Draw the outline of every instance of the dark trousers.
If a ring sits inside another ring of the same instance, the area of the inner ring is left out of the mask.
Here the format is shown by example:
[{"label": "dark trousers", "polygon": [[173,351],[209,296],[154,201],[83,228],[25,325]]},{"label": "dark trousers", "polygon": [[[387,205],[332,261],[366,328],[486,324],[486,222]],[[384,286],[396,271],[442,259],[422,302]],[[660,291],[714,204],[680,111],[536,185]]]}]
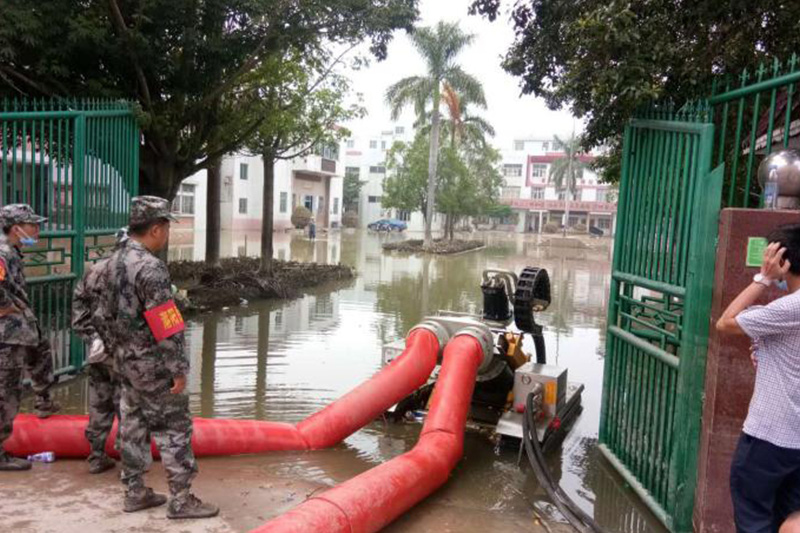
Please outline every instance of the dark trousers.
[{"label": "dark trousers", "polygon": [[736,528],[737,533],[777,533],[782,523],[791,513],[800,510],[800,450],[783,448],[742,433],[733,458],[730,482]]}]

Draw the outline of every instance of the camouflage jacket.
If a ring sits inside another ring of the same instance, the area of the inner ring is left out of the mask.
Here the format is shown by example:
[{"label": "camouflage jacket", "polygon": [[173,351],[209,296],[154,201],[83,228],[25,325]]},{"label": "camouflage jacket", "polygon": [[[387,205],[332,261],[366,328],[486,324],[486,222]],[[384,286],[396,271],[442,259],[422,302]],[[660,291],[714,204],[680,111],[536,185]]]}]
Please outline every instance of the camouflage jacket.
[{"label": "camouflage jacket", "polygon": [[[102,339],[99,334],[98,329],[95,325],[97,320],[102,320],[102,316],[95,316],[95,314],[100,315],[100,304],[103,293],[108,290],[109,282],[109,257],[98,261],[85,273],[83,278],[77,284],[73,295],[72,308],[72,324],[73,332],[90,344]],[[91,350],[88,362],[92,364],[106,361],[108,354],[108,350],[103,350],[94,357]]]},{"label": "camouflage jacket", "polygon": [[189,362],[184,352],[184,332],[177,333],[157,343],[144,317],[145,312],[172,300],[171,283],[166,265],[137,241],[129,241],[126,246],[116,251],[107,261],[108,283],[93,314],[93,326],[108,349],[114,356],[116,368],[136,389],[155,390],[162,387],[174,377],[188,375]]},{"label": "camouflage jacket", "polygon": [[39,332],[37,320],[31,306],[27,293],[22,254],[18,248],[9,243],[5,236],[0,236],[0,308],[15,307],[17,311],[0,318],[0,344],[8,344],[30,346],[36,346],[39,342]]}]

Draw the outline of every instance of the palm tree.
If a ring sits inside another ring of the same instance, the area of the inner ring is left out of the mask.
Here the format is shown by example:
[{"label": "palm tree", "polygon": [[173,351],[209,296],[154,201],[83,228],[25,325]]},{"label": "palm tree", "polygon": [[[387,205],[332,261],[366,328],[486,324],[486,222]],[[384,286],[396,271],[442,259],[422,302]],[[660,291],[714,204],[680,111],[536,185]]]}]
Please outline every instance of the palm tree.
[{"label": "palm tree", "polygon": [[459,143],[468,147],[482,147],[486,145],[486,138],[495,136],[495,130],[489,122],[480,116],[471,114],[467,107],[473,103],[466,98],[462,97],[448,84],[444,84],[442,98],[442,102],[448,111],[448,118],[443,120],[441,126],[443,135],[450,139],[451,147],[455,148]]},{"label": "palm tree", "polygon": [[457,24],[440,22],[434,27],[417,28],[410,36],[412,43],[426,62],[428,72],[423,76],[413,76],[402,79],[390,87],[386,93],[386,101],[391,108],[392,118],[396,120],[406,106],[413,105],[418,116],[424,117],[428,103],[432,105],[431,122],[431,135],[428,170],[428,190],[425,217],[425,247],[430,246],[432,239],[431,226],[433,217],[440,130],[440,107],[443,89],[445,83],[465,98],[485,107],[485,98],[481,84],[476,78],[466,73],[455,61],[459,53],[474,40],[474,35],[463,33]]},{"label": "palm tree", "polygon": [[564,233],[569,225],[569,206],[570,196],[575,195],[577,191],[577,181],[583,174],[584,169],[589,165],[580,158],[581,152],[580,139],[576,138],[573,131],[571,137],[565,141],[554,135],[554,144],[556,148],[564,153],[564,156],[558,159],[553,162],[550,171],[550,178],[554,184],[557,190],[564,190],[566,203],[565,214]]}]

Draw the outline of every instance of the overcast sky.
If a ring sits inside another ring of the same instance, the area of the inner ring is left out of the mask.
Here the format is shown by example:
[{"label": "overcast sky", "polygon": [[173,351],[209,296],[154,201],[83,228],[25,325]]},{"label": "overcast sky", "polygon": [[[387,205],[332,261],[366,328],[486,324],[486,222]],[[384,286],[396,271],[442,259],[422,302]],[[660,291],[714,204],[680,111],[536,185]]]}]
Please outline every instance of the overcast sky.
[{"label": "overcast sky", "polygon": [[[550,111],[541,99],[520,95],[519,80],[506,73],[500,66],[502,57],[513,41],[514,33],[506,13],[492,23],[481,17],[467,15],[470,0],[420,0],[421,18],[417,25],[426,26],[435,24],[439,21],[458,22],[463,30],[476,36],[476,41],[457,58],[464,70],[478,78],[482,83],[486,94],[488,108],[479,112],[495,126],[497,133],[493,144],[498,148],[509,149],[513,139],[526,137],[549,138],[554,134],[567,137],[572,129],[572,117],[568,111]],[[368,117],[347,125],[357,137],[369,137],[377,134],[391,124],[389,111],[384,102],[385,89],[401,78],[425,73],[425,66],[404,32],[398,32],[388,48],[388,58],[382,62],[372,61],[369,67],[350,74],[354,90],[363,95],[363,104],[368,111]],[[413,117],[409,109],[404,117],[409,124]],[[576,120],[575,125],[578,134],[581,128],[580,121]]]}]

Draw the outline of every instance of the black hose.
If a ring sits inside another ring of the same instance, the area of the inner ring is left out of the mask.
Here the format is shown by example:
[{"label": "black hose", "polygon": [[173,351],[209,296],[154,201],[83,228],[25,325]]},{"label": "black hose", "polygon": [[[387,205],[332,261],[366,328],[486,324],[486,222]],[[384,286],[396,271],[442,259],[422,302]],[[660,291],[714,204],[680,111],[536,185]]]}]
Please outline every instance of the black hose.
[{"label": "black hose", "polygon": [[552,477],[548,469],[536,432],[534,417],[537,411],[533,401],[535,394],[531,392],[526,399],[526,407],[523,419],[523,443],[530,463],[539,483],[545,490],[551,500],[573,528],[582,533],[604,533],[603,529],[595,522],[593,518],[579,508]]},{"label": "black hose", "polygon": [[539,327],[539,330],[531,334],[533,340],[536,356],[537,364],[546,364],[547,359],[546,356],[546,345],[542,334],[541,327]]}]

